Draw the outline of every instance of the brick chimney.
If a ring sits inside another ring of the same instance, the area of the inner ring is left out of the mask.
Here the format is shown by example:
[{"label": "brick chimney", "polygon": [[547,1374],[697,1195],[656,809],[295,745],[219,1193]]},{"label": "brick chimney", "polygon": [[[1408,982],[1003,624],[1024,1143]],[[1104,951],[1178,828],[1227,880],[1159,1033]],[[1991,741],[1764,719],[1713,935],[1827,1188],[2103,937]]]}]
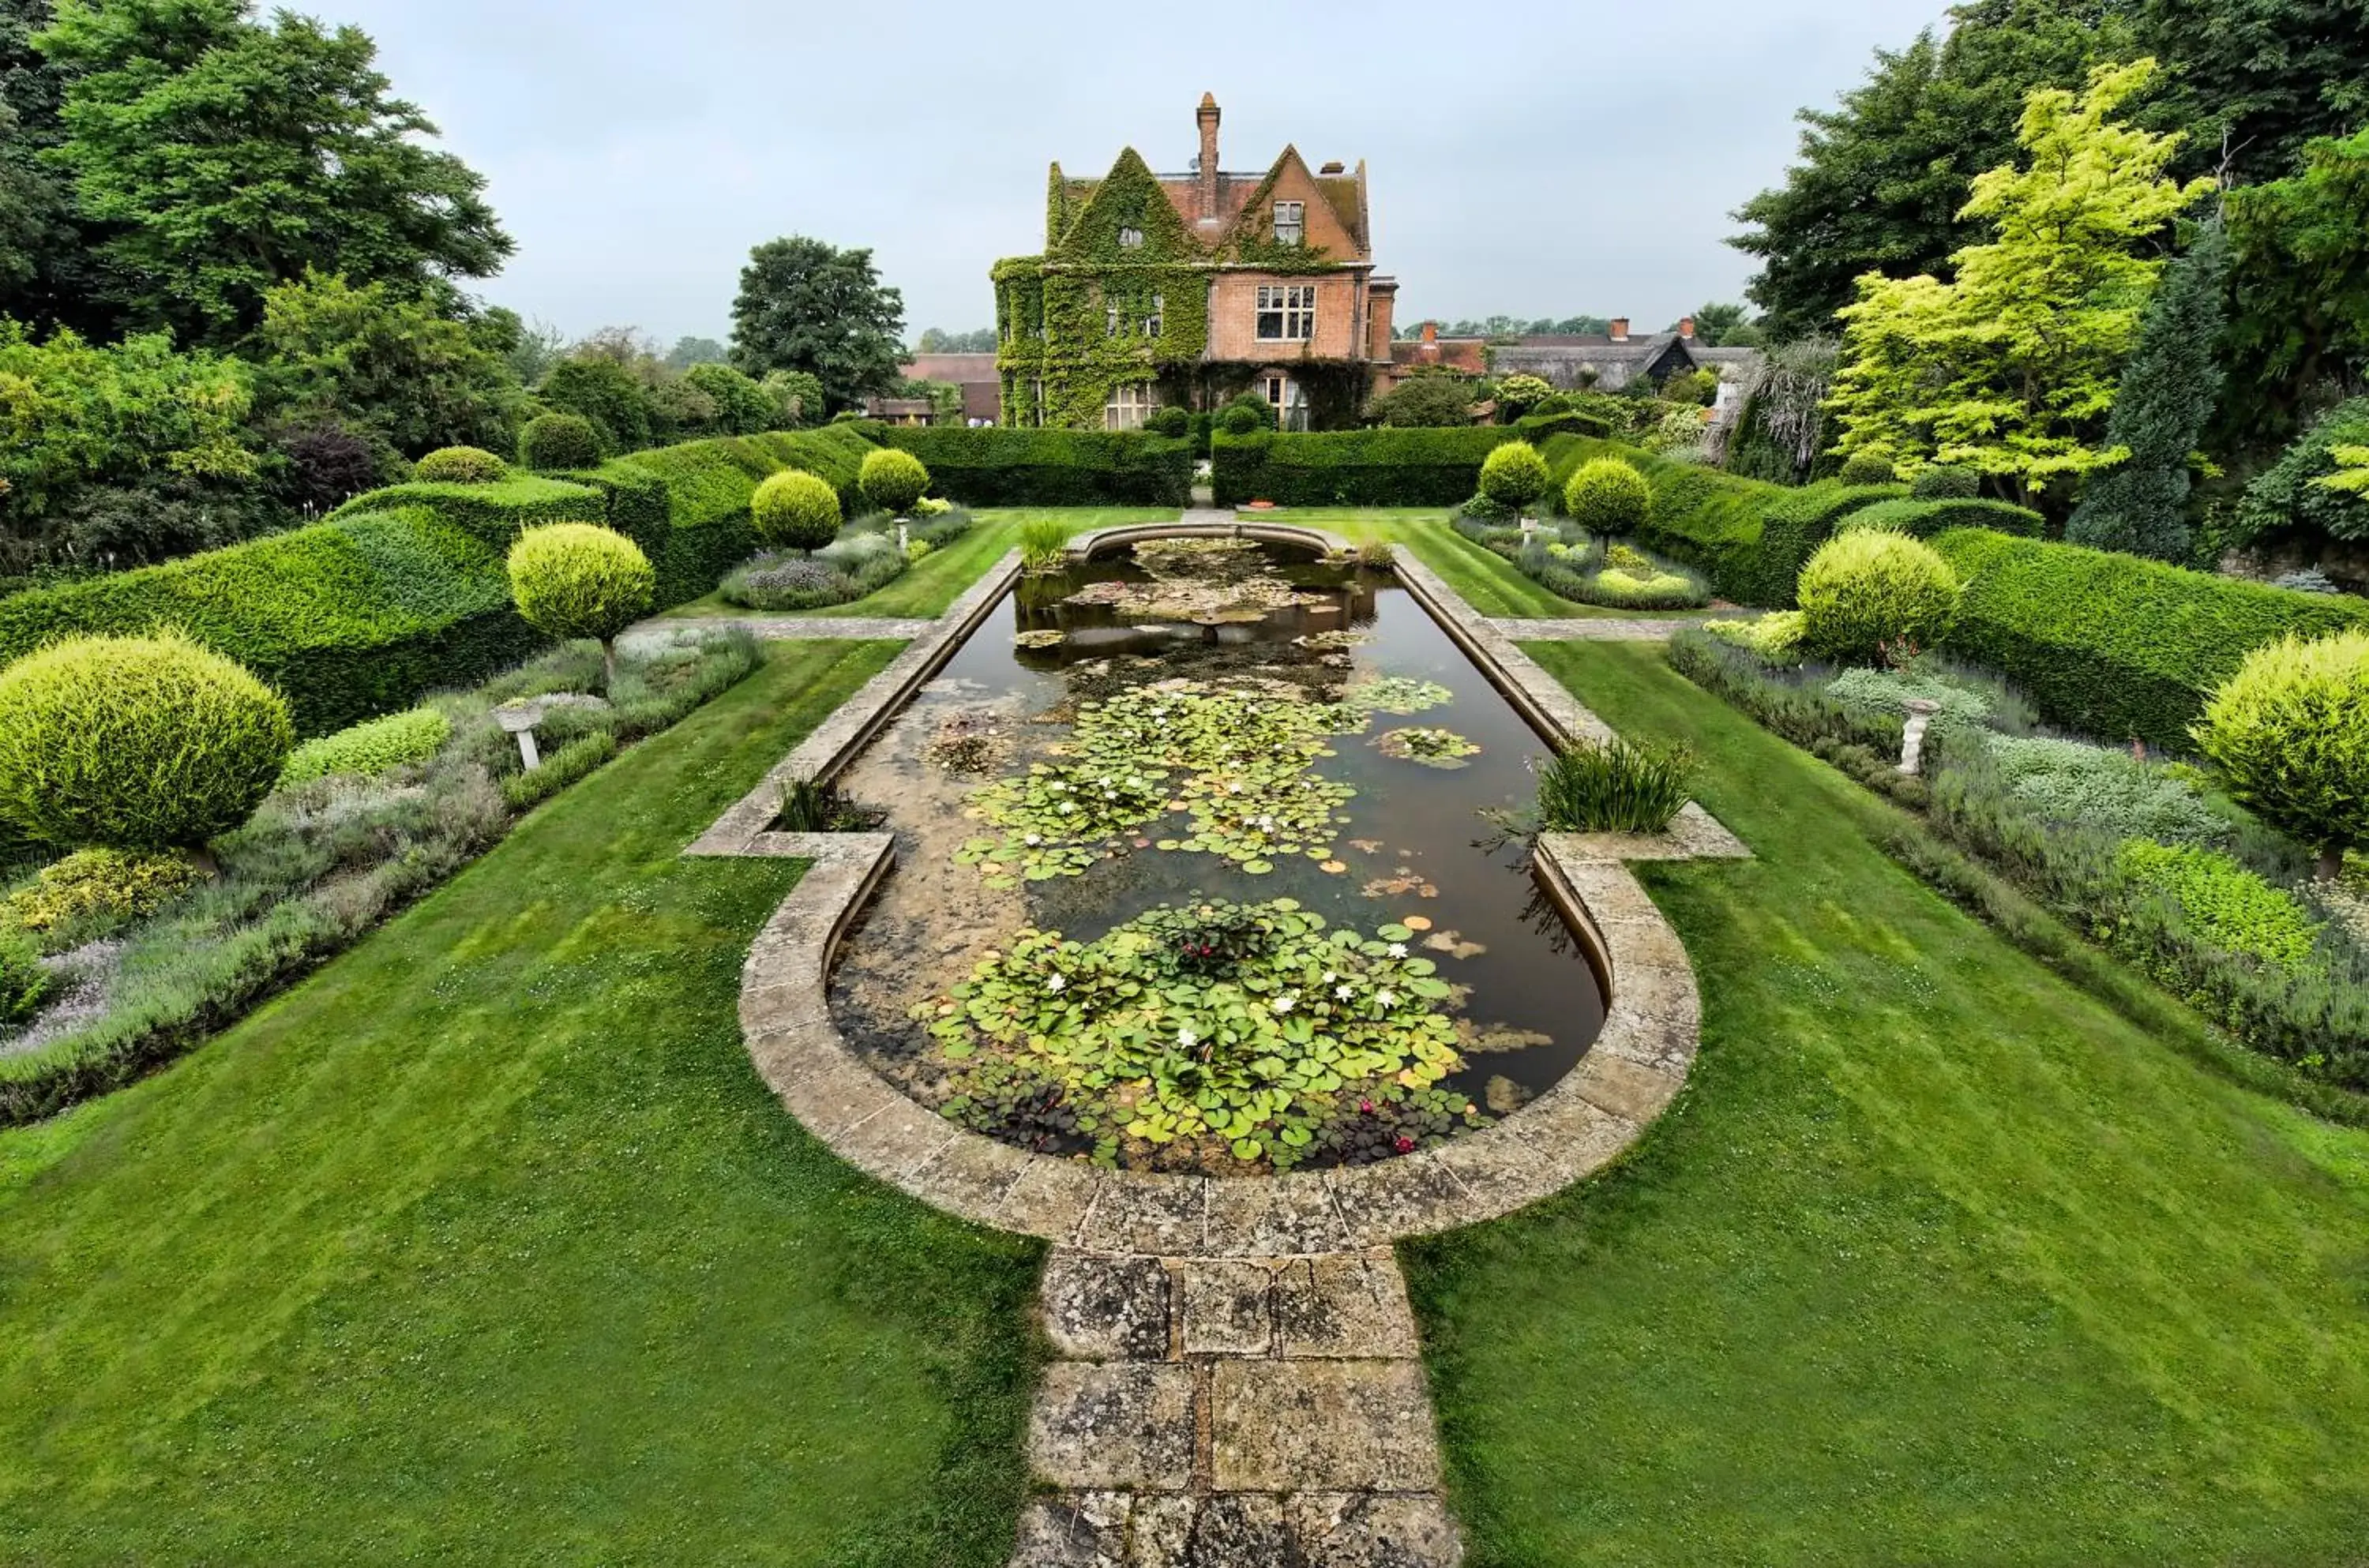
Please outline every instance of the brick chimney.
[{"label": "brick chimney", "polygon": [[1695,322],[1691,315],[1681,318],[1677,327],[1677,334],[1680,338],[1691,342],[1695,337]]},{"label": "brick chimney", "polygon": [[1608,336],[1612,342],[1627,342],[1629,336],[1629,318],[1611,318],[1608,324]]},{"label": "brick chimney", "polygon": [[1219,210],[1219,131],[1220,112],[1212,94],[1206,92],[1196,110],[1200,153],[1197,166],[1200,217],[1203,222],[1215,222],[1222,216]]},{"label": "brick chimney", "polygon": [[1422,326],[1418,354],[1421,361],[1426,363],[1438,363],[1441,357],[1437,338],[1437,323],[1427,319]]}]

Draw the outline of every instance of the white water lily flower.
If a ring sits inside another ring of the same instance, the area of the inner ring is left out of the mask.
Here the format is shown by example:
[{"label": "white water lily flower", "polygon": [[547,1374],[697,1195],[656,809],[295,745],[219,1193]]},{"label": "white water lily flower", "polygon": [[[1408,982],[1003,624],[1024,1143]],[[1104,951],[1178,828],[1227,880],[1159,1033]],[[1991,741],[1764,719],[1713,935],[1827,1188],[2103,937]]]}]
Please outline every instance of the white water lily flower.
[{"label": "white water lily flower", "polygon": [[1031,833],[1024,836],[1024,841],[1026,846],[1033,847],[1038,846],[1042,841],[1040,835]]},{"label": "white water lily flower", "polygon": [[1279,1014],[1288,1013],[1296,1003],[1296,997],[1290,994],[1285,994],[1276,998],[1272,1003],[1273,1011]]},{"label": "white water lily flower", "polygon": [[1050,992],[1058,992],[1063,990],[1066,984],[1065,977],[1057,973],[1051,977],[1047,983],[1047,990]]},{"label": "white water lily flower", "polygon": [[1326,971],[1323,976],[1323,981],[1328,984],[1336,981],[1339,977],[1335,971]]},{"label": "white water lily flower", "polygon": [[[1073,813],[1074,807],[1071,803],[1065,802],[1059,805],[1058,811],[1061,814],[1065,815]],[[1402,948],[1399,956],[1403,956]]]},{"label": "white water lily flower", "polygon": [[1346,983],[1335,988],[1335,995],[1337,999],[1345,1001],[1349,1000],[1354,994],[1354,988]]},{"label": "white water lily flower", "polygon": [[1408,948],[1404,943],[1393,943],[1388,948],[1389,956],[1394,959],[1404,959],[1408,955]]},{"label": "white water lily flower", "polygon": [[1388,989],[1377,992],[1376,999],[1385,1009],[1394,1004],[1396,1000],[1396,994]]},{"label": "white water lily flower", "polygon": [[1180,1047],[1189,1048],[1196,1043],[1197,1036],[1188,1028],[1180,1028],[1177,1036],[1177,1042]]}]

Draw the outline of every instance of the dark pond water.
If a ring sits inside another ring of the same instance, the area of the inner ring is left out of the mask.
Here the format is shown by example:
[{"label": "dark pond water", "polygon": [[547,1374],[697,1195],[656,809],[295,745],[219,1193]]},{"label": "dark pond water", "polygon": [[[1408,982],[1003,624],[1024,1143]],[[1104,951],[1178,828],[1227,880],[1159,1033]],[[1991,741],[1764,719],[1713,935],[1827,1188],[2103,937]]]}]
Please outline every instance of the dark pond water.
[{"label": "dark pond water", "polygon": [[[1601,1028],[1601,990],[1559,920],[1540,905],[1520,846],[1505,844],[1481,810],[1528,802],[1544,745],[1416,602],[1387,575],[1322,564],[1268,546],[1254,561],[1260,578],[1290,585],[1291,604],[1212,611],[1227,588],[1159,603],[1162,585],[1125,555],[1020,585],[842,781],[854,800],[886,809],[898,839],[898,867],[844,949],[833,983],[833,1009],[845,1033],[886,1072],[927,1104],[947,1097],[949,1064],[912,1007],[949,990],[1024,925],[1089,942],[1151,910],[1221,899],[1241,905],[1286,898],[1359,933],[1410,927],[1407,945],[1457,991],[1440,1003],[1461,1020],[1461,1064],[1442,1082],[1490,1118],[1514,1108],[1572,1069]],[[967,814],[981,785],[1062,758],[1079,706],[1183,680],[1207,689],[1252,681],[1328,704],[1364,692],[1433,703],[1413,713],[1376,712],[1360,733],[1333,735],[1312,773],[1350,790],[1322,860],[1302,850],[1242,864],[1219,853],[1156,847],[1191,838],[1183,810],[1118,833],[1082,874],[1032,880],[988,875],[976,852],[996,831]],[[1447,768],[1386,753],[1386,737],[1405,728],[1449,732],[1479,749]],[[1037,1119],[1009,1129],[1014,1140],[1062,1152],[1091,1149],[1093,1138]],[[1220,1168],[1235,1162],[1139,1145],[1118,1154],[1127,1164]],[[1096,584],[1144,584],[1153,601],[1108,605],[1071,601]],[[1358,1150],[1313,1150],[1307,1164],[1406,1151],[1393,1139]],[[1203,622],[1158,618],[1200,611]]]}]

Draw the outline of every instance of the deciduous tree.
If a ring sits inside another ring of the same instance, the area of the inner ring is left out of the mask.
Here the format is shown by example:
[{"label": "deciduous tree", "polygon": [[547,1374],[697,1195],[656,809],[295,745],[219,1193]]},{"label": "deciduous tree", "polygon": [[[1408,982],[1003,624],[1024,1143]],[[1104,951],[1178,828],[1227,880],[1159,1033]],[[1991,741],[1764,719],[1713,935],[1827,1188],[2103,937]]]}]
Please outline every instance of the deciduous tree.
[{"label": "deciduous tree", "polygon": [[886,393],[897,382],[902,352],[903,305],[899,290],[880,283],[868,248],[839,249],[818,239],[791,235],[757,246],[742,273],[734,310],[733,361],[743,372],[759,377],[775,370],[805,372],[817,378],[830,411],[853,406],[867,395]]},{"label": "deciduous tree", "polygon": [[2100,441],[2120,374],[2164,262],[2146,250],[2175,215],[2212,189],[2209,177],[2180,185],[2163,175],[2178,140],[2123,124],[2114,114],[2154,77],[2154,61],[2097,68],[2083,94],[2047,88],[2031,95],[2020,133],[2026,166],[2007,164],[1978,176],[1962,215],[1991,226],[1995,237],[1954,254],[1955,281],[1863,275],[1857,302],[1845,309],[1845,355],[1831,400],[1843,453],[1877,449],[1910,472],[1930,461],[1976,468],[2025,505],[2065,489],[2078,476],[2128,455]]}]

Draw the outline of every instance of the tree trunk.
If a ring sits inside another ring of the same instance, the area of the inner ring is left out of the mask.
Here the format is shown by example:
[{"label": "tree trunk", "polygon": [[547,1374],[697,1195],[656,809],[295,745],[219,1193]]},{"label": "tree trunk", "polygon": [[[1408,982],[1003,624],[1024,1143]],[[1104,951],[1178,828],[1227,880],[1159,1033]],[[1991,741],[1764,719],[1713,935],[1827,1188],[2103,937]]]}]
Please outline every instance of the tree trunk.
[{"label": "tree trunk", "polygon": [[616,677],[616,656],[614,639],[603,639],[601,643],[604,668],[603,680],[603,695],[612,700]]},{"label": "tree trunk", "polygon": [[189,859],[207,880],[214,880],[219,878],[221,872],[220,864],[210,845],[201,844],[189,848],[187,853]]},{"label": "tree trunk", "polygon": [[2346,848],[2345,844],[2339,842],[2323,847],[2316,865],[2316,879],[2325,882],[2332,882],[2340,876],[2343,868]]}]

